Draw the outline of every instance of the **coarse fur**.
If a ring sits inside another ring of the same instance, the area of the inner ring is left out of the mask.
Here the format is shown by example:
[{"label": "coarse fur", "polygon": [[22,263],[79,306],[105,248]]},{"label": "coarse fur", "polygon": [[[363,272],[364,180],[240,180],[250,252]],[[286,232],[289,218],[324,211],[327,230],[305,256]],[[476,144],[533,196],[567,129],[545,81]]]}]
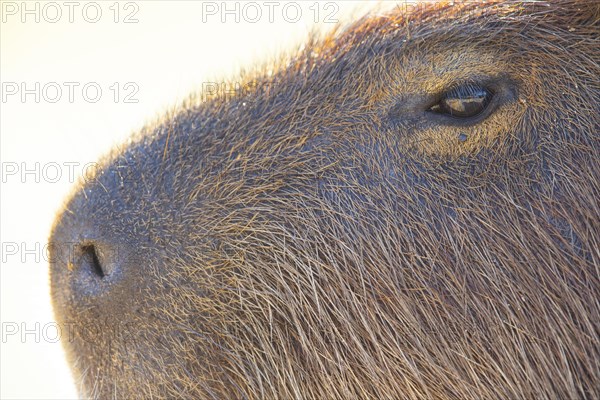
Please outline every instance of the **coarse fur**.
[{"label": "coarse fur", "polygon": [[[76,243],[67,261],[55,246],[51,273],[52,295],[58,321],[75,329],[65,348],[83,397],[112,398],[317,399],[600,399],[600,106],[600,4],[595,1],[562,0],[545,2],[430,3],[408,13],[402,10],[369,14],[347,27],[313,39],[289,59],[247,74],[237,82],[245,89],[234,96],[195,97],[104,159],[97,177],[81,186],[68,200],[52,231],[53,244]],[[488,114],[468,122],[431,113],[425,107],[453,88],[464,83],[489,85],[495,95]]]}]

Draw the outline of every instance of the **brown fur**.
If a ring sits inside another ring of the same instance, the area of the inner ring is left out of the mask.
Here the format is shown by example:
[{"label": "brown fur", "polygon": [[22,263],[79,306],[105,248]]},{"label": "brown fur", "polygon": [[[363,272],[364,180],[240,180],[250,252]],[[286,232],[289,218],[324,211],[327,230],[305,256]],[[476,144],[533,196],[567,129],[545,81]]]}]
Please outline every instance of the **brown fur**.
[{"label": "brown fur", "polygon": [[[104,160],[103,173],[72,196],[54,229],[52,241],[93,245],[109,273],[101,279],[88,272],[81,245],[71,263],[54,262],[51,277],[57,319],[88,331],[64,345],[83,395],[107,398],[154,397],[280,399],[517,399],[600,398],[600,144],[599,139],[600,7],[597,2],[566,0],[540,3],[502,2],[432,5],[411,16],[395,10],[384,16],[371,15],[311,43],[268,75],[268,66],[243,78],[255,88],[232,99],[217,97],[203,103],[194,99]],[[436,123],[405,109],[416,96],[438,96],[458,82],[490,79],[499,79],[512,89],[510,98],[484,120],[469,126]]]}]

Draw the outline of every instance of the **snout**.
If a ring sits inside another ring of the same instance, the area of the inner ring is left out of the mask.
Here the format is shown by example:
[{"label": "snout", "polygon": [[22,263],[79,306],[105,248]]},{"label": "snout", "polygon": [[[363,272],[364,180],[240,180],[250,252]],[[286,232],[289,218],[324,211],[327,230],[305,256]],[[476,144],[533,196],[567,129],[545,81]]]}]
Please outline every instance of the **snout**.
[{"label": "snout", "polygon": [[109,324],[116,323],[132,311],[135,307],[130,307],[136,295],[146,283],[145,277],[146,267],[140,256],[149,249],[147,231],[133,211],[128,214],[127,209],[135,210],[137,206],[135,202],[128,203],[120,194],[118,181],[111,179],[110,168],[108,173],[100,175],[95,181],[86,184],[67,202],[62,212],[57,218],[50,237],[50,282],[55,314],[59,322],[68,323],[73,322],[80,325],[100,320]]},{"label": "snout", "polygon": [[72,301],[75,296],[86,296],[97,295],[108,290],[129,274],[134,273],[135,266],[129,261],[130,253],[126,239],[122,240],[116,240],[105,233],[102,225],[108,225],[111,221],[103,221],[95,218],[92,223],[82,210],[76,208],[66,212],[59,218],[50,240],[51,262],[51,278],[54,295],[58,295],[57,290],[70,293]]}]

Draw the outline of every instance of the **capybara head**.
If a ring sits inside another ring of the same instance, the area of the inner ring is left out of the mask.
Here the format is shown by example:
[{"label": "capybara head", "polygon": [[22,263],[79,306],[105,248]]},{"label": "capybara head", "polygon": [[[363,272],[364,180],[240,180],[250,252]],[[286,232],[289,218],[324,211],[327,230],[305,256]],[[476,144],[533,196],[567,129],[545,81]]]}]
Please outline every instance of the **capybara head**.
[{"label": "capybara head", "polygon": [[294,55],[258,68],[236,81],[243,90],[202,98],[197,95],[101,161],[96,175],[82,184],[66,204],[53,229],[52,296],[58,321],[71,328],[64,347],[83,396],[106,398],[325,399],[600,399],[600,108],[600,4],[593,1],[536,2],[431,4],[409,13],[400,9],[366,16],[344,28],[313,38]]}]

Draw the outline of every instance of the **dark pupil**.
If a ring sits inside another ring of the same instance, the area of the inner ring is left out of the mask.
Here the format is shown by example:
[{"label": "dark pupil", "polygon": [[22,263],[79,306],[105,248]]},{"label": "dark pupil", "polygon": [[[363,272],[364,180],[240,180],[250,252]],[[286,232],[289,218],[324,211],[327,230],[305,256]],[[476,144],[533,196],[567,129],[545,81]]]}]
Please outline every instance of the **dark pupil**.
[{"label": "dark pupil", "polygon": [[489,92],[485,89],[480,87],[464,86],[448,92],[440,102],[440,107],[439,111],[457,117],[471,117],[476,115],[483,111],[487,105],[491,96]]}]

